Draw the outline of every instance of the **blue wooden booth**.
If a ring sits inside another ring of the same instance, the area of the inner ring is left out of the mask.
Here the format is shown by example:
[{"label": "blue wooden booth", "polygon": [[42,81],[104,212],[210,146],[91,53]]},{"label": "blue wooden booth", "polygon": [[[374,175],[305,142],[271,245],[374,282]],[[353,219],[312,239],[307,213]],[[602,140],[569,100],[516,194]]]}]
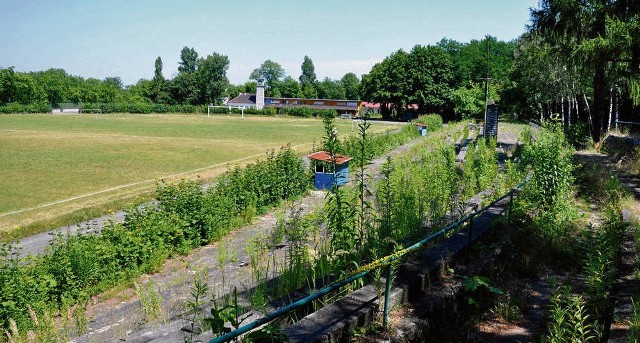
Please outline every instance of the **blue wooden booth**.
[{"label": "blue wooden booth", "polygon": [[325,151],[318,151],[307,156],[314,162],[314,168],[315,172],[314,177],[314,186],[318,189],[323,189],[330,190],[334,184],[334,179],[337,186],[341,186],[345,184],[349,181],[349,162],[352,157],[338,154],[335,155],[335,174],[333,171],[333,165],[331,155]]},{"label": "blue wooden booth", "polygon": [[416,123],[417,129],[418,127],[418,132],[420,136],[426,136],[427,132],[427,125],[419,123]]}]

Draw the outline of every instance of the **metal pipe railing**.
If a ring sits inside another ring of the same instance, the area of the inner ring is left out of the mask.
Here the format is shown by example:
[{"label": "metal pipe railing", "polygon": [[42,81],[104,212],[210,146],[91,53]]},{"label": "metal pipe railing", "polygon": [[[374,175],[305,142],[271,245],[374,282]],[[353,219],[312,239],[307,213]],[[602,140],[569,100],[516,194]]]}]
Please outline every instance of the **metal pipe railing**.
[{"label": "metal pipe railing", "polygon": [[[315,293],[272,312],[264,317],[236,329],[223,335],[210,340],[209,343],[219,343],[226,342],[295,310],[306,305],[315,300],[367,275],[375,269],[387,266],[390,272],[390,264],[402,257],[417,250],[426,244],[441,236],[468,221],[472,224],[473,218],[482,213],[504,199],[510,196],[510,202],[513,202],[513,194],[526,184],[531,179],[529,174],[524,180],[513,188],[507,193],[496,199],[484,207],[473,212],[433,234],[406,248],[372,262],[356,270],[353,275],[343,280],[339,280],[327,286]],[[383,318],[385,327],[388,323],[389,301],[389,295],[391,288],[391,280],[390,273],[387,273],[385,289],[384,317]],[[469,232],[469,246],[471,242],[471,229]],[[511,211],[511,203],[509,209],[509,216]]]}]

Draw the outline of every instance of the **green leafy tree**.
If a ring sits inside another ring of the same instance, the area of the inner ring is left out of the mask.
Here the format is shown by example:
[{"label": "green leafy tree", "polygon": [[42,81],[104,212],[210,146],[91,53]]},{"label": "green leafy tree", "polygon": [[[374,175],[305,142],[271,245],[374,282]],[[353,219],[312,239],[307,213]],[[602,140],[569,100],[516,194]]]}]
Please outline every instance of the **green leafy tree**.
[{"label": "green leafy tree", "polygon": [[306,87],[310,86],[315,88],[317,82],[317,78],[314,65],[310,57],[305,56],[301,66],[302,73],[299,78],[300,83],[303,89]]},{"label": "green leafy tree", "polygon": [[46,102],[47,98],[42,87],[39,87],[35,78],[30,74],[15,72],[13,67],[0,69],[0,105],[4,105],[8,103],[15,102],[22,104],[26,104]]},{"label": "green leafy tree", "polygon": [[104,79],[104,83],[117,89],[121,90],[124,88],[124,84],[121,78],[117,76],[113,77],[107,77]]},{"label": "green leafy tree", "polygon": [[101,102],[105,102],[109,103],[118,102],[118,100],[122,98],[122,89],[123,85],[122,80],[118,77],[113,78],[107,78],[100,82],[99,92],[100,96]]},{"label": "green leafy tree", "polygon": [[147,79],[139,79],[136,84],[127,86],[125,90],[125,98],[129,99],[129,101],[134,102],[149,102],[151,98],[150,96],[151,92],[152,85],[152,81]]},{"label": "green leafy tree", "polygon": [[15,76],[14,67],[8,67],[10,68],[0,69],[0,104],[6,104],[14,101],[15,85],[14,86],[15,80]]},{"label": "green leafy tree", "polygon": [[201,97],[200,86],[197,73],[192,73],[184,72],[179,74],[168,83],[168,89],[172,99],[179,104],[191,104],[193,105],[201,103],[200,99]]},{"label": "green leafy tree", "polygon": [[456,89],[452,92],[452,98],[455,108],[455,114],[464,119],[477,118],[481,118],[481,116],[484,112],[485,105],[484,100],[484,85],[477,83],[469,82],[468,86],[463,86]]},{"label": "green leafy tree", "polygon": [[46,95],[48,102],[54,106],[68,99],[68,93],[69,87],[67,82],[68,74],[62,69],[52,69],[54,68],[44,71],[35,73],[34,76],[38,84],[40,84]]},{"label": "green leafy tree", "polygon": [[302,94],[303,98],[310,99],[316,99],[318,98],[318,94],[314,86],[309,84],[310,85],[305,85],[302,89]]},{"label": "green leafy tree", "polygon": [[[451,99],[454,106],[455,114],[459,117],[465,119],[469,119],[473,118],[478,119],[482,119],[484,114],[485,106],[485,83],[473,82],[469,81],[467,85],[462,86],[456,89],[451,92]],[[499,104],[501,99],[500,97],[501,91],[498,87],[498,85],[490,84],[489,89],[490,99]]]},{"label": "green leafy tree", "polygon": [[359,88],[360,90],[360,81],[357,76],[353,73],[346,73],[340,81],[345,91],[345,98],[352,100],[360,100]]},{"label": "green leafy tree", "polygon": [[416,45],[409,54],[407,66],[407,76],[411,83],[409,94],[409,101],[413,103],[417,103],[422,113],[437,112],[442,112],[446,103],[450,100],[453,80],[452,65],[450,58],[443,49],[435,46],[425,46]]},{"label": "green leafy tree", "polygon": [[158,103],[165,102],[168,97],[165,90],[165,84],[166,82],[162,72],[163,68],[163,63],[161,57],[157,57],[155,61],[154,78],[153,76],[149,97],[153,102]]},{"label": "green leafy tree", "polygon": [[46,102],[46,95],[41,87],[40,88],[35,79],[32,75],[25,73],[15,73],[14,78],[14,86],[15,92],[13,101],[26,105],[27,104],[34,104]]},{"label": "green leafy tree", "polygon": [[164,81],[165,80],[163,74],[163,63],[161,57],[157,57],[154,64],[154,80],[160,80]]},{"label": "green leafy tree", "polygon": [[285,70],[281,65],[276,62],[269,60],[264,61],[259,68],[254,69],[249,78],[257,81],[261,79],[264,79],[267,93],[273,91],[276,87],[276,83],[282,79],[285,75]]},{"label": "green leafy tree", "polygon": [[[467,43],[462,43],[448,39],[443,39],[435,45],[444,50],[451,58],[453,64],[454,80],[454,87],[458,87],[465,84],[470,81],[475,81],[487,75],[487,67],[491,77],[497,81],[506,81],[508,77],[514,59],[513,53],[517,45],[517,41],[503,42],[492,36],[488,36],[481,40],[474,39]],[[487,52],[489,52],[489,58],[487,58]]]},{"label": "green leafy tree", "polygon": [[193,49],[195,48],[190,48],[185,46],[181,51],[180,60],[178,70],[181,73],[195,73],[198,65],[198,53]]},{"label": "green leafy tree", "polygon": [[317,84],[318,96],[321,99],[344,99],[346,98],[344,89],[339,81],[329,79],[327,76],[323,81]]},{"label": "green leafy tree", "polygon": [[198,78],[202,97],[205,103],[218,103],[229,82],[226,74],[230,62],[228,57],[214,52],[213,54],[199,60],[198,67]]},{"label": "green leafy tree", "polygon": [[80,97],[78,102],[86,102],[91,103],[104,102],[104,99],[101,98],[101,90],[102,86],[100,80],[94,78],[90,78],[85,81],[81,87],[79,87],[80,91]]},{"label": "green leafy tree", "polygon": [[363,99],[372,102],[376,102],[381,104],[381,113],[383,118],[387,119],[391,118],[393,113],[387,105],[391,104],[396,113],[403,111],[405,106],[409,100],[408,95],[411,91],[411,82],[408,76],[408,54],[401,49],[393,53],[382,61],[373,66],[369,74],[363,76],[361,92]]},{"label": "green leafy tree", "polygon": [[298,98],[302,97],[302,89],[300,83],[288,75],[278,86],[278,88],[282,97],[293,98]]},{"label": "green leafy tree", "polygon": [[537,8],[532,10],[530,31],[540,36],[555,49],[554,53],[566,59],[570,58],[583,67],[585,73],[591,76],[592,98],[592,105],[590,110],[591,136],[594,142],[599,142],[603,133],[608,129],[605,117],[608,111],[609,99],[607,97],[612,87],[611,78],[607,76],[612,67],[622,67],[629,85],[636,83],[640,78],[640,25],[637,20],[640,13],[640,5],[637,1],[627,0],[610,1],[604,0],[587,0],[579,1],[557,0],[541,0]]},{"label": "green leafy tree", "polygon": [[255,94],[257,90],[257,82],[255,81],[248,81],[243,85],[244,89],[243,93],[248,93]]}]

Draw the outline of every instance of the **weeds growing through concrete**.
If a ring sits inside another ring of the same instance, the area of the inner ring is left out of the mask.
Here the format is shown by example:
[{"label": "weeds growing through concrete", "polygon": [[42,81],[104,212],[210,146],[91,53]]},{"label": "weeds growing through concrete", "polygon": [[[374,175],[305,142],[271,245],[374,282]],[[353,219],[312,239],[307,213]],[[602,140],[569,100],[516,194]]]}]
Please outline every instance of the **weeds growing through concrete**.
[{"label": "weeds growing through concrete", "polygon": [[160,318],[162,314],[161,305],[162,299],[159,293],[156,288],[158,286],[151,280],[145,284],[141,285],[137,283],[134,284],[135,286],[136,293],[139,299],[140,307],[144,316],[145,322],[150,322],[156,320]]}]

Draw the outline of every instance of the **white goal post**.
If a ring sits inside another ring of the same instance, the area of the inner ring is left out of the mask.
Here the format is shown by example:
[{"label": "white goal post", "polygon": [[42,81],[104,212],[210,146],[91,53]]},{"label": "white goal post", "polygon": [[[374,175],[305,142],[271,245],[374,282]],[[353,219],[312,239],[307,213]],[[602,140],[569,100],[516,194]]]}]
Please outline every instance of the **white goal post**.
[{"label": "white goal post", "polygon": [[239,106],[220,106],[208,105],[207,113],[208,119],[210,116],[210,109],[213,108],[225,108],[229,110],[229,113],[231,113],[231,109],[240,109],[241,111],[241,118],[244,118],[244,111],[246,108],[247,107]]}]

